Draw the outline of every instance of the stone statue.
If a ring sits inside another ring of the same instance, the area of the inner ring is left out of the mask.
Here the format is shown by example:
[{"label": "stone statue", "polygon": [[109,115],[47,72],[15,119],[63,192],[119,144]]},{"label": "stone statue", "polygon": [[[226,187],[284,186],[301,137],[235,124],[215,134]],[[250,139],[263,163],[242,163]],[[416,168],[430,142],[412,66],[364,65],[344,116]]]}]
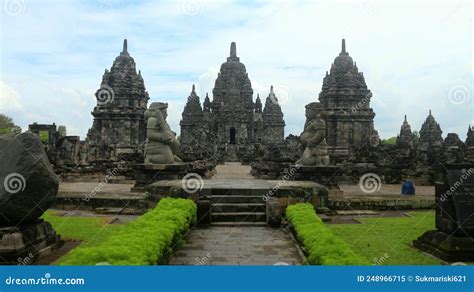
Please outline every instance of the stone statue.
[{"label": "stone statue", "polygon": [[147,120],[147,140],[145,148],[145,165],[164,164],[171,164],[182,163],[182,160],[176,155],[179,149],[179,142],[177,141],[175,133],[172,132],[166,120],[168,103],[154,102],[150,106],[145,112],[144,115]]},{"label": "stone statue", "polygon": [[329,166],[328,146],[325,139],[326,135],[326,125],[325,121],[321,118],[320,114],[317,114],[312,111],[308,109],[307,114],[308,122],[300,138],[305,147],[302,157],[296,163],[297,165],[312,166]]}]

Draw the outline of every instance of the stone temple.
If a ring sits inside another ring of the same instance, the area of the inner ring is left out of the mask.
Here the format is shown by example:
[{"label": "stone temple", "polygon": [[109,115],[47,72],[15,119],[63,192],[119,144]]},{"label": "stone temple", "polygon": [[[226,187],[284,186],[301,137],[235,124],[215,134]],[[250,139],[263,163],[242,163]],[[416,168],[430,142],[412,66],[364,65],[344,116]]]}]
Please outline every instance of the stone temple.
[{"label": "stone temple", "polygon": [[199,98],[193,88],[183,112],[181,123],[181,150],[183,158],[189,161],[211,156],[220,161],[242,161],[246,155],[253,155],[256,145],[282,142],[284,138],[284,128],[285,124],[282,111],[272,87],[262,110],[262,103],[258,95],[254,103],[252,85],[247,73],[245,65],[241,63],[236,51],[236,45],[233,41],[230,50],[230,55],[222,65],[214,86],[212,102],[206,94],[202,107]]},{"label": "stone temple", "polygon": [[123,45],[123,49],[119,56],[116,57],[110,70],[106,69],[103,75],[101,86],[96,92],[97,105],[93,109],[92,114],[94,118],[93,124],[87,135],[89,162],[106,161],[118,161],[124,154],[127,158],[133,155],[140,155],[146,136],[146,126],[144,116],[144,112],[147,108],[149,97],[144,85],[144,81],[139,70],[137,73],[135,61],[129,54],[127,50],[127,40],[125,39]]},{"label": "stone temple", "polygon": [[[364,174],[370,172],[383,176],[386,183],[398,183],[408,177],[415,180],[417,184],[432,184],[442,178],[445,164],[474,163],[474,128],[469,126],[465,142],[461,141],[456,133],[447,133],[445,138],[440,125],[430,111],[418,134],[410,125],[405,117],[395,144],[382,143],[374,126],[375,113],[370,105],[372,94],[366,84],[364,76],[346,50],[346,42],[342,39],[342,48],[323,80],[319,97],[305,106],[306,122],[302,127],[303,133],[312,125],[325,124],[324,145],[312,145],[321,156],[329,155],[330,166],[344,166],[333,181],[354,182]],[[193,86],[182,113],[180,137],[176,137],[181,145],[176,155],[186,162],[205,165],[234,161],[252,165],[253,176],[268,179],[278,179],[302,157],[308,145],[302,141],[301,136],[291,135],[284,137],[285,124],[277,96],[272,87],[264,100],[254,93],[246,68],[237,55],[236,45],[232,42],[229,57],[221,66],[212,92],[201,100]],[[127,41],[124,40],[123,49],[109,70],[105,70],[100,87],[95,94],[97,103],[92,112],[94,121],[84,142],[76,136],[60,137],[55,125],[32,124],[29,129],[41,137],[49,159],[64,179],[76,180],[97,177],[118,164],[122,180],[134,180],[134,165],[142,163],[146,138],[145,112],[149,98],[143,79],[127,49]]]},{"label": "stone temple", "polygon": [[332,158],[336,160],[345,159],[362,147],[369,147],[377,143],[378,138],[378,134],[374,127],[374,121],[375,114],[370,105],[372,94],[366,85],[363,73],[359,71],[357,66],[346,50],[345,40],[343,38],[341,51],[334,61],[329,72],[327,72],[323,80],[322,90],[319,95],[319,102],[315,102],[306,106],[322,116],[326,123],[327,127],[327,142],[329,146],[329,152]]}]

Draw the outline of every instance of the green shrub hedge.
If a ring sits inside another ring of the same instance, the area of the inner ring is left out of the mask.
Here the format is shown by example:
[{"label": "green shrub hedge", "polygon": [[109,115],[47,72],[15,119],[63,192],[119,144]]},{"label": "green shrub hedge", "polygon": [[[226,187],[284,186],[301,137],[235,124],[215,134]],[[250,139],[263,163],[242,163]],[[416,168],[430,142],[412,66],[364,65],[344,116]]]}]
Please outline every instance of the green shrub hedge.
[{"label": "green shrub hedge", "polygon": [[286,210],[286,215],[288,219],[294,227],[297,234],[298,239],[303,243],[309,254],[308,259],[309,264],[316,265],[370,265],[370,262],[365,258],[353,252],[348,244],[340,238],[336,236],[330,231],[316,214],[312,205],[307,203],[298,203],[300,204],[290,205]]},{"label": "green shrub hedge", "polygon": [[135,220],[127,224],[116,233],[108,238],[103,242],[93,247],[79,247],[71,251],[64,259],[60,261],[60,265],[93,265],[100,264],[123,265],[153,265],[158,263],[166,255],[170,253],[175,245],[179,244],[185,231],[189,228],[190,224],[194,223],[196,218],[196,206],[193,201],[184,199],[163,198],[154,209],[149,211]]}]

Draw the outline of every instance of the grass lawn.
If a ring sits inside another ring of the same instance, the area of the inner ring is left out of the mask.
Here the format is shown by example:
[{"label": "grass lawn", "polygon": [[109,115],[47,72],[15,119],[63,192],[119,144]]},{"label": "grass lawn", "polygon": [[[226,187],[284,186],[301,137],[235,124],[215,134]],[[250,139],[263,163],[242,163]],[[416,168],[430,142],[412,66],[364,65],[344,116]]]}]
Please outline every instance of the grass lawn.
[{"label": "grass lawn", "polygon": [[108,218],[100,217],[91,217],[69,216],[59,216],[57,212],[52,211],[48,211],[41,217],[46,221],[52,224],[55,231],[60,234],[62,239],[69,240],[82,240],[81,246],[90,246],[95,245],[108,237],[108,236],[122,227],[120,224],[106,224],[109,220]]},{"label": "grass lawn", "polygon": [[442,262],[427,256],[411,246],[412,241],[421,235],[426,231],[435,229],[435,215],[434,211],[418,211],[408,213],[413,217],[386,218],[382,217],[378,218],[363,218],[359,220],[364,224],[328,224],[327,226],[337,235],[346,241],[352,248],[355,252],[366,257],[375,264],[386,265],[438,265]]}]

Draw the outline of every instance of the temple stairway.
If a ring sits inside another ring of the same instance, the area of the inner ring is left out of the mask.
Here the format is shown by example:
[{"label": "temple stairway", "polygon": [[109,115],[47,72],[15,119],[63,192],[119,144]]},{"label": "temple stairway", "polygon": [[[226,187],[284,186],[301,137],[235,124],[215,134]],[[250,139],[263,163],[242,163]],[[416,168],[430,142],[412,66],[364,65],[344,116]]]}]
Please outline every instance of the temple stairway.
[{"label": "temple stairway", "polygon": [[[278,189],[278,195],[284,197],[304,197],[309,192],[315,191],[323,186],[311,181],[269,180],[255,179],[250,173],[251,166],[233,162],[228,162],[216,167],[216,174],[210,179],[203,179],[194,182],[194,186],[199,185],[199,190],[196,191],[200,198],[210,203],[206,208],[211,211],[207,212],[202,215],[208,214],[212,226],[266,226],[266,202],[263,197],[273,195],[272,189]],[[180,194],[184,192],[182,180],[162,180],[148,185],[146,191],[151,193],[172,194]]]},{"label": "temple stairway", "polygon": [[250,173],[250,166],[232,162],[228,162],[223,165],[218,165],[216,168],[217,174],[211,179],[217,181],[228,181],[229,188],[213,188],[209,196],[211,201],[211,221],[213,226],[233,226],[237,225],[260,226],[265,226],[266,217],[265,210],[265,203],[262,197],[269,191],[265,189],[253,190],[251,181],[255,180]]},{"label": "temple stairway", "polygon": [[239,161],[237,154],[237,145],[229,144],[228,144],[226,149],[227,157],[228,158],[226,158],[228,162],[235,162]]}]

